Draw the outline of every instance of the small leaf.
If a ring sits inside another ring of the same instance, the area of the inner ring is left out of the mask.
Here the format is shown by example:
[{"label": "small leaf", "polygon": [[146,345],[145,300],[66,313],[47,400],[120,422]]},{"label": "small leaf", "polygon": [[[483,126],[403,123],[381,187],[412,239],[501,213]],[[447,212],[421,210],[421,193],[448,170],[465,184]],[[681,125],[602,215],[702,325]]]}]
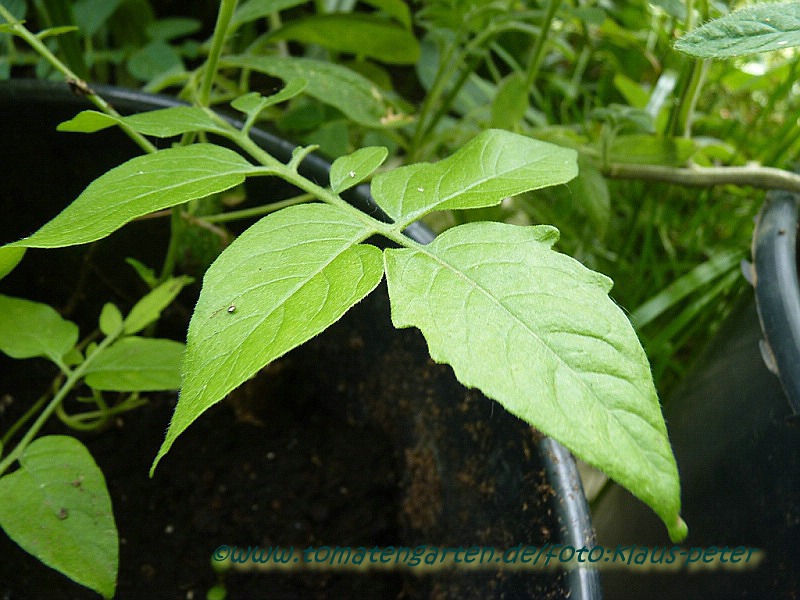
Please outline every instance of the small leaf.
[{"label": "small leaf", "polygon": [[90,184],[78,198],[63,211],[33,235],[7,246],[53,248],[86,243],[103,238],[133,219],[157,210],[163,209],[229,189],[243,182],[247,174],[264,171],[255,167],[234,151],[218,146],[204,143],[161,150],[155,153],[137,157],[107,172]]},{"label": "small leaf", "polygon": [[141,81],[149,81],[165,73],[170,71],[183,69],[183,64],[180,56],[175,48],[161,40],[154,40],[134,52],[127,61],[126,66],[131,75]]},{"label": "small leaf", "polygon": [[307,87],[307,81],[303,79],[296,79],[288,82],[285,87],[275,94],[265,97],[257,92],[252,92],[239,97],[231,102],[231,106],[235,109],[246,114],[252,118],[267,107],[286,101],[300,94]]},{"label": "small leaf", "polygon": [[202,28],[202,22],[196,18],[178,17],[160,19],[147,24],[145,30],[146,34],[153,40],[159,40],[168,41],[193,34]]},{"label": "small leaf", "polygon": [[122,315],[117,307],[111,303],[106,303],[103,307],[99,319],[99,327],[102,333],[108,337],[117,335],[121,332],[123,323]]},{"label": "small leaf", "polygon": [[369,127],[380,127],[401,125],[407,122],[407,118],[395,112],[394,108],[374,84],[360,74],[337,64],[305,58],[270,56],[256,56],[242,55],[220,59],[223,65],[248,69],[267,74],[287,82],[297,79],[305,79],[308,83],[305,93],[325,104],[335,107],[356,123]]},{"label": "small leaf", "polygon": [[184,351],[184,344],[172,340],[134,337],[127,337],[119,340],[93,358],[91,364],[87,367],[85,381],[91,388],[102,391],[120,391],[125,392],[175,390],[180,387],[180,366]]},{"label": "small leaf", "polygon": [[381,165],[386,159],[388,155],[388,149],[381,147],[364,147],[349,155],[338,158],[331,166],[330,175],[330,184],[333,191],[338,194],[360,183]]},{"label": "small leaf", "polygon": [[162,312],[175,298],[185,286],[192,282],[193,278],[186,276],[180,276],[166,281],[151,291],[136,303],[124,321],[124,333],[128,335],[135,334],[157,320]]},{"label": "small leaf", "polygon": [[60,26],[44,29],[37,33],[36,37],[42,40],[46,38],[60,35],[76,31],[78,31],[78,27],[73,25],[67,25],[63,26]]},{"label": "small leaf", "polygon": [[800,2],[786,2],[784,3],[760,3],[742,9],[710,22],[692,31],[675,42],[675,49],[700,58],[724,58],[769,51],[780,50],[800,45]]},{"label": "small leaf", "polygon": [[497,128],[506,129],[514,127],[522,120],[529,106],[528,91],[524,75],[520,73],[513,73],[503,79],[498,86],[497,91],[492,102],[492,126]]},{"label": "small leaf", "polygon": [[409,8],[404,0],[363,0],[365,3],[377,8],[398,21],[407,29],[411,29],[411,16]]},{"label": "small leaf", "polygon": [[361,243],[372,231],[350,213],[329,205],[309,204],[286,208],[264,218],[246,231],[224,251],[206,273],[201,294],[189,327],[181,393],[165,440],[150,473],[181,433],[206,410],[270,362],[323,331],[378,285],[383,275],[381,250]]},{"label": "small leaf", "polygon": [[0,478],[0,525],[14,542],[48,566],[59,571],[74,581],[97,592],[106,598],[111,598],[115,592],[119,550],[117,533],[110,499],[102,473],[85,447],[75,438],[67,436],[46,436],[33,441],[20,457],[20,469]]},{"label": "small leaf", "polygon": [[24,256],[26,249],[24,248],[16,248],[0,247],[0,279],[2,279],[12,271],[17,266]]},{"label": "small leaf", "polygon": [[231,20],[231,28],[234,29],[245,23],[268,17],[272,14],[302,4],[306,3],[307,0],[251,0],[239,3]]},{"label": "small leaf", "polygon": [[136,259],[130,258],[125,258],[126,262],[134,269],[136,273],[142,280],[145,283],[151,288],[155,288],[158,284],[158,280],[153,269],[145,265]]},{"label": "small leaf", "polygon": [[681,536],[679,477],[645,354],[626,316],[607,295],[612,283],[607,277],[584,268],[579,262],[551,250],[559,232],[550,226],[523,227],[489,222],[463,225],[446,231],[425,248],[385,250],[385,259],[393,322],[397,328],[416,326],[424,333],[432,359],[452,366],[459,381],[482,392],[604,472],[649,504],[667,525],[673,539]]},{"label": "small leaf", "polygon": [[423,163],[402,167],[375,177],[371,188],[374,199],[392,219],[399,223],[408,224],[435,210],[479,208],[496,205],[507,197],[531,190],[567,182],[577,175],[577,152],[506,131],[489,130],[476,137],[453,155],[437,163]]},{"label": "small leaf", "polygon": [[72,8],[73,15],[76,23],[80,28],[83,35],[88,39],[92,38],[100,29],[104,23],[108,20],[124,0],[77,0],[74,4]]},{"label": "small leaf", "polygon": [[79,331],[77,325],[70,321],[64,319],[52,308],[48,305],[23,299],[0,295],[0,350],[12,358],[19,359],[38,357],[46,357],[58,364],[64,355],[72,349],[78,341]]},{"label": "small leaf", "polygon": [[117,125],[125,124],[141,134],[162,138],[177,136],[189,132],[202,132],[227,133],[227,129],[221,126],[203,109],[199,107],[178,106],[139,113],[126,117],[113,117],[97,111],[87,110],[81,112],[71,119],[58,125],[57,130],[68,132],[91,133]]},{"label": "small leaf", "polygon": [[287,40],[319,45],[337,52],[349,53],[361,57],[370,57],[389,64],[415,64],[420,56],[420,45],[412,33],[404,27],[367,15],[356,13],[336,13],[334,14],[320,14],[289,21],[267,37],[271,40]]}]

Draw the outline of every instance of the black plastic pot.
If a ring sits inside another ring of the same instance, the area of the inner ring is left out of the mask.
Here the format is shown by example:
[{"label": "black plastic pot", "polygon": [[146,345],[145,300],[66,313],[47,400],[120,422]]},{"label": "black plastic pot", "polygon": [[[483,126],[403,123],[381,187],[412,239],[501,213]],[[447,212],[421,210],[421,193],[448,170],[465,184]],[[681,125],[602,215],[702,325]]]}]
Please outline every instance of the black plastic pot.
[{"label": "black plastic pot", "polygon": [[[796,598],[800,593],[800,432],[795,414],[800,404],[800,294],[796,245],[798,196],[784,192],[771,192],[757,222],[753,245],[753,265],[744,265],[755,290],[732,312],[695,372],[665,404],[664,413],[681,476],[684,517],[690,528],[684,547],[754,547],[763,551],[763,561],[755,568],[699,572],[667,574],[641,568],[602,573],[603,587],[612,598]],[[615,486],[592,507],[599,542],[605,545],[671,546],[660,524],[643,505]]]},{"label": "black plastic pot", "polygon": [[[322,335],[276,362],[188,429],[162,464],[154,481],[147,478],[147,470],[163,435],[175,398],[163,398],[119,421],[121,429],[83,438],[106,474],[122,539],[118,597],[201,597],[215,579],[208,566],[211,553],[218,544],[250,544],[407,545],[512,547],[548,543],[592,547],[594,538],[583,490],[572,456],[559,444],[540,435],[482,395],[459,385],[448,367],[432,364],[419,331],[392,329],[386,291],[383,285]],[[55,126],[89,105],[85,98],[71,94],[67,85],[19,81],[0,85],[0,126],[5,140],[0,155],[5,180],[0,193],[2,244],[32,232],[67,205],[93,178],[139,152],[118,130],[89,135],[55,133]],[[408,597],[601,598],[596,571],[507,571],[364,574],[231,574],[226,581],[231,597],[251,597],[258,592],[281,598],[339,596],[359,591],[367,597]],[[0,284],[0,291],[75,309],[71,316],[90,329],[103,303],[114,298],[123,306],[133,300],[122,259],[130,255],[151,266],[162,260],[168,225],[165,219],[131,223],[93,248],[92,257],[112,260],[86,269],[86,248],[29,252],[21,266]],[[47,597],[79,597],[85,591],[44,567],[0,535],[5,558],[0,567],[0,591],[4,598],[30,597],[45,589]],[[0,395],[7,393],[23,406],[47,385],[21,374],[20,366],[0,355]],[[97,90],[123,114],[175,105],[173,99],[99,86]],[[248,181],[248,197],[258,204],[296,193],[280,181]],[[287,161],[294,146],[263,131],[252,132],[257,143],[279,158]],[[281,479],[266,485],[284,459],[301,465],[301,484]],[[321,183],[327,180],[329,164],[312,155],[305,160],[300,171]],[[311,504],[294,515],[289,532],[270,533],[270,524],[287,524],[281,514],[303,500]],[[75,298],[70,272],[87,274],[86,293]],[[362,207],[372,203],[363,185],[349,199]],[[418,225],[407,232],[420,242],[431,241],[431,233]],[[242,499],[228,501],[232,486],[243,481],[246,492]],[[339,520],[342,534],[329,533],[324,525]],[[347,510],[363,504],[369,514],[353,516]],[[340,459],[335,442],[350,448]],[[164,592],[173,581],[181,596]],[[185,328],[187,314],[175,313]]]}]

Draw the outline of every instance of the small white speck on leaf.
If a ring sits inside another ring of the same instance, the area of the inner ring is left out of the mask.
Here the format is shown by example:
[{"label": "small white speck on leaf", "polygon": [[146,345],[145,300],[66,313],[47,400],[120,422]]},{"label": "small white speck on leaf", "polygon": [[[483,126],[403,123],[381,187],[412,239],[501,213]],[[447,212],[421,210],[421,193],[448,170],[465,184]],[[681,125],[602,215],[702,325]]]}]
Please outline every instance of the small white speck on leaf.
[{"label": "small white speck on leaf", "polygon": [[356,174],[356,172],[351,170],[349,173],[349,176],[352,178],[354,178]]},{"label": "small white speck on leaf", "polygon": [[236,309],[236,306],[232,304],[227,308],[227,312],[230,313],[234,313]]},{"label": "small white speck on leaf", "polygon": [[417,190],[419,192],[424,192],[424,188],[420,187],[418,187]]}]

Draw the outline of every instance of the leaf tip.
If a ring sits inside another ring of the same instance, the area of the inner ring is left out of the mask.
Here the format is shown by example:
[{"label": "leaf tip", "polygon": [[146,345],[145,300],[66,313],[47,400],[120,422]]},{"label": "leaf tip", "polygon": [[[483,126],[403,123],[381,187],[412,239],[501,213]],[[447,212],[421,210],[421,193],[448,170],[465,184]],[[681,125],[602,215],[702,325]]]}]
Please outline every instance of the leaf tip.
[{"label": "leaf tip", "polygon": [[674,522],[671,526],[668,524],[669,537],[673,543],[680,543],[688,536],[688,524],[678,515],[677,515]]}]

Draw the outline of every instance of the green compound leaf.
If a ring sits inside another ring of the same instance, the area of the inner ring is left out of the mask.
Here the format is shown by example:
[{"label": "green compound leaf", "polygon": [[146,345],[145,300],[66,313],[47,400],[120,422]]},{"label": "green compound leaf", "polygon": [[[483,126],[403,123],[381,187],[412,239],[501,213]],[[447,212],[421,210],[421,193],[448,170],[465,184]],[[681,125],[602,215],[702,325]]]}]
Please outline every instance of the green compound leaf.
[{"label": "green compound leaf", "polygon": [[189,326],[181,394],[165,440],[156,458],[151,472],[179,435],[206,410],[270,362],[323,331],[377,286],[383,275],[381,252],[378,248],[360,243],[373,231],[347,212],[329,205],[310,204],[287,208],[266,217],[247,230],[222,253],[205,274],[202,291]]},{"label": "green compound leaf", "polygon": [[452,156],[433,164],[423,163],[403,167],[376,176],[371,185],[372,196],[393,220],[406,225],[435,210],[479,208],[496,205],[505,198],[527,191],[567,182],[577,175],[577,152],[571,150],[502,130],[488,130],[473,139]]},{"label": "green compound leaf", "polygon": [[674,540],[685,536],[685,525],[679,516],[680,502],[678,473],[645,354],[626,316],[607,295],[613,283],[606,277],[585,268],[577,261],[551,250],[559,232],[550,226],[521,227],[497,223],[472,223],[448,230],[423,249],[386,249],[385,259],[393,322],[396,327],[417,327],[424,333],[432,359],[452,366],[460,382],[479,389],[513,413],[564,444],[585,461],[596,466],[651,506],[666,524]]},{"label": "green compound leaf", "polygon": [[242,55],[222,58],[220,62],[225,66],[238,67],[268,74],[287,82],[297,79],[307,80],[305,93],[325,104],[335,107],[354,122],[369,127],[383,127],[408,123],[407,118],[396,113],[393,106],[369,79],[345,67],[327,62],[304,58],[287,58],[275,56],[254,56]]},{"label": "green compound leaf", "polygon": [[389,151],[383,147],[364,147],[349,155],[338,158],[331,166],[330,177],[330,184],[333,191],[338,194],[356,185],[362,181],[378,168],[386,159]]},{"label": "green compound leaf", "polygon": [[114,117],[97,111],[87,110],[81,112],[71,119],[58,125],[57,130],[65,132],[92,133],[117,125],[126,125],[141,134],[162,138],[175,136],[190,132],[204,132],[227,133],[226,129],[220,126],[208,112],[199,107],[179,106],[139,113],[125,117]]},{"label": "green compound leaf", "polygon": [[14,542],[47,565],[59,571],[76,582],[97,592],[106,598],[111,598],[115,592],[118,563],[118,538],[110,499],[102,473],[85,447],[75,438],[67,436],[46,436],[33,441],[20,457],[20,469],[0,479],[0,525]]},{"label": "green compound leaf", "polygon": [[675,45],[675,49],[700,58],[723,58],[784,49],[800,45],[800,2],[787,2],[783,3],[761,3],[748,7],[707,23],[679,39]]},{"label": "green compound leaf", "polygon": [[72,349],[78,341],[79,330],[76,324],[63,318],[49,305],[23,299],[0,295],[0,350],[12,358],[19,359],[38,357],[46,357],[59,365],[64,355]]},{"label": "green compound leaf", "polygon": [[184,349],[184,344],[171,340],[134,337],[126,337],[117,341],[93,359],[86,371],[85,383],[94,389],[104,391],[119,391],[123,392],[177,390],[180,386],[180,370]]},{"label": "green compound leaf", "polygon": [[152,154],[136,157],[109,171],[91,183],[73,203],[33,235],[7,246],[16,247],[54,248],[91,242],[102,238],[136,218],[157,210],[163,209],[229,189],[243,182],[247,174],[264,173],[264,169],[255,167],[234,151],[210,144],[195,144],[190,146],[165,149]]},{"label": "green compound leaf", "polygon": [[382,62],[392,64],[415,64],[420,57],[420,46],[412,32],[402,26],[367,15],[355,13],[339,13],[337,14],[322,14],[289,21],[269,36],[269,40],[287,40],[319,45],[337,52],[342,52],[362,57],[370,57]]}]

